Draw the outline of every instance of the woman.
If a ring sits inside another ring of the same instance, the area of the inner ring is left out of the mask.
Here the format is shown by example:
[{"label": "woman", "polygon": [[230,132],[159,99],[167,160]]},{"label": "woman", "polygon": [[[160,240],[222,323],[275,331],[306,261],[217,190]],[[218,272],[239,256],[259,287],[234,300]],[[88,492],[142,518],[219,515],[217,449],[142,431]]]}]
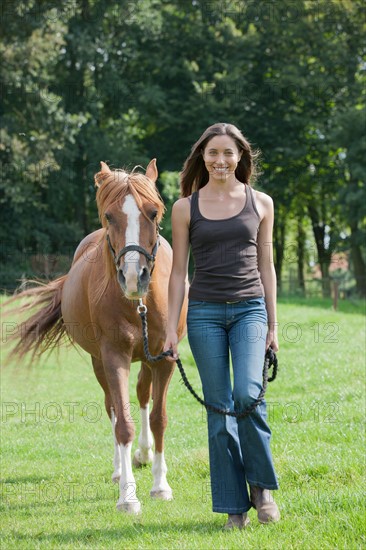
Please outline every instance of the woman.
[{"label": "woman", "polygon": [[[181,174],[181,198],[174,204],[172,212],[173,247],[173,264],[169,285],[169,303],[168,332],[164,348],[173,350],[172,361],[178,357],[176,330],[185,290],[190,245],[195,263],[195,273],[190,286],[187,322],[189,343],[199,371],[205,400],[212,405],[232,411],[243,411],[257,398],[261,388],[265,352],[270,345],[274,351],[278,351],[276,311],[276,278],[272,256],[273,202],[268,195],[251,189],[250,178],[253,174],[255,157],[248,142],[237,128],[231,124],[219,123],[208,128],[194,145]],[[246,512],[254,505],[261,523],[279,520],[279,511],[269,491],[278,488],[269,445],[271,431],[266,422],[266,405],[264,401],[248,416],[241,419],[208,412],[208,433],[213,511],[229,514],[225,529],[243,528],[250,522]],[[233,388],[230,376],[229,354],[232,362]]]}]

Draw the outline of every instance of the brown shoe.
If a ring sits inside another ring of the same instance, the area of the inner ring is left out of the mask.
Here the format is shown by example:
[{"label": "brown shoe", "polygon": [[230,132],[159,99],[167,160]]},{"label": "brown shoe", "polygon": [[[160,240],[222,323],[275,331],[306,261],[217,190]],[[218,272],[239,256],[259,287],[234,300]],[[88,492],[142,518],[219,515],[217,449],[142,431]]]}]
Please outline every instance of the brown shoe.
[{"label": "brown shoe", "polygon": [[250,486],[250,498],[252,503],[254,507],[257,511],[258,519],[260,523],[266,523],[275,522],[279,521],[280,517],[280,513],[276,504],[273,498],[268,489],[264,489],[256,486]]},{"label": "brown shoe", "polygon": [[240,529],[244,529],[250,522],[249,518],[248,518],[246,513],[242,514],[229,514],[228,516],[228,520],[224,527],[224,530]]}]

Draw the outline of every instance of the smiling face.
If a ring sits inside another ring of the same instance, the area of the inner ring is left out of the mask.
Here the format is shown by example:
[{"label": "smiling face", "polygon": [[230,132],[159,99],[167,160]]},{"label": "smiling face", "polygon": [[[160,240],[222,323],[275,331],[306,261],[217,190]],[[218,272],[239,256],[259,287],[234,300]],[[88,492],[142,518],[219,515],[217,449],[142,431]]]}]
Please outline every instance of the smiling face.
[{"label": "smiling face", "polygon": [[230,178],[235,178],[235,171],[241,157],[241,153],[238,148],[235,141],[229,135],[220,135],[212,138],[206,145],[203,151],[203,159],[211,180],[219,182],[225,181]]}]

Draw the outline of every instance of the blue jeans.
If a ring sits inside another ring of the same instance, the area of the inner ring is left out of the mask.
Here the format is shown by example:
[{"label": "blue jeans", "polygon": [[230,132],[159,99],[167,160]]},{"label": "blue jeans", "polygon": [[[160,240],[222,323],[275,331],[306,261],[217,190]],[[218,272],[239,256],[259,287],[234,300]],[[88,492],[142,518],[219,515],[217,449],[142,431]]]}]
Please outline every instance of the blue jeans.
[{"label": "blue jeans", "polygon": [[[188,308],[188,340],[200,375],[204,397],[208,403],[230,411],[243,411],[257,398],[262,386],[262,375],[265,353],[265,345],[267,330],[267,316],[264,298],[255,298],[233,303],[218,303],[190,300]],[[277,489],[278,485],[269,445],[271,432],[266,420],[266,405],[264,401],[250,415],[240,419],[207,411],[212,503],[214,512],[234,514],[244,513],[251,508],[251,504],[246,483],[268,489]],[[229,353],[231,356],[233,385],[231,381]]]}]

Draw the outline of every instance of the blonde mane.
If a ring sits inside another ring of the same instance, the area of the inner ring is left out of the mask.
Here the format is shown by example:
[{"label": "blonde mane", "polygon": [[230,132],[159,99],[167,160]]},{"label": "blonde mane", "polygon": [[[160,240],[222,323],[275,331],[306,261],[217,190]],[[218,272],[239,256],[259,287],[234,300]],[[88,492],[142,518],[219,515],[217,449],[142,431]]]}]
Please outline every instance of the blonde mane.
[{"label": "blonde mane", "polygon": [[116,270],[111,253],[106,240],[107,224],[105,214],[112,205],[117,205],[122,202],[125,196],[129,194],[133,195],[137,205],[140,208],[142,215],[147,216],[141,208],[144,201],[147,201],[155,206],[157,210],[156,223],[159,225],[165,210],[164,204],[154,184],[148,177],[141,173],[135,171],[135,167],[130,173],[124,170],[119,169],[107,172],[103,170],[99,172],[95,175],[95,183],[98,188],[96,195],[96,199],[100,221],[104,230],[100,245],[103,241],[103,261],[106,268],[102,278],[96,288],[95,300],[99,301],[111,280],[115,279]]},{"label": "blonde mane", "polygon": [[123,170],[115,170],[110,172],[100,171],[95,176],[95,181],[98,188],[96,198],[100,220],[103,227],[106,227],[106,222],[104,214],[111,205],[118,204],[126,195],[132,193],[139,208],[142,206],[143,199],[155,205],[158,211],[157,218],[157,222],[160,223],[165,210],[163,202],[153,182],[146,176],[138,172],[133,171],[129,173]]}]

